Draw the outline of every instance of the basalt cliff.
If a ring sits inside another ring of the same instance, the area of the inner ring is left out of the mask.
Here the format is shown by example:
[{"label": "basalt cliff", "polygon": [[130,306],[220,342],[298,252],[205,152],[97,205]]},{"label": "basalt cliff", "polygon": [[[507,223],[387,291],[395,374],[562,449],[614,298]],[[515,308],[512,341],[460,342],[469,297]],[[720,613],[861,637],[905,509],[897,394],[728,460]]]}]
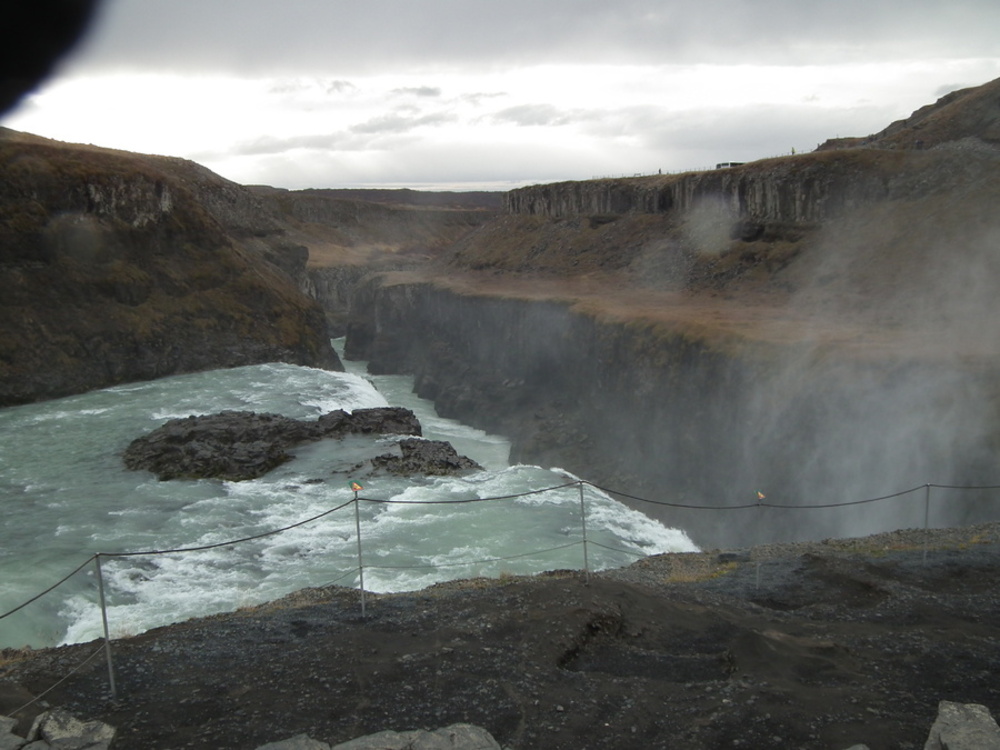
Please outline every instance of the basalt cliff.
[{"label": "basalt cliff", "polygon": [[500,194],[393,191],[280,190],[261,186],[245,187],[231,182],[190,161],[53,141],[4,129],[0,131],[0,264],[4,287],[0,300],[0,407],[66,395],[115,384],[199,370],[275,361],[341,369],[329,337],[343,332],[346,322],[336,304],[319,305],[317,296],[327,301],[375,268],[392,268],[425,261],[497,212]]},{"label": "basalt cliff", "polygon": [[0,132],[0,265],[4,285],[0,301],[0,406],[28,402],[125,382],[197,370],[279,360],[321,367],[340,368],[339,360],[331,348],[320,306],[299,290],[295,277],[304,273],[308,250],[291,242],[250,192],[191,162],[60,143],[10,131]]}]

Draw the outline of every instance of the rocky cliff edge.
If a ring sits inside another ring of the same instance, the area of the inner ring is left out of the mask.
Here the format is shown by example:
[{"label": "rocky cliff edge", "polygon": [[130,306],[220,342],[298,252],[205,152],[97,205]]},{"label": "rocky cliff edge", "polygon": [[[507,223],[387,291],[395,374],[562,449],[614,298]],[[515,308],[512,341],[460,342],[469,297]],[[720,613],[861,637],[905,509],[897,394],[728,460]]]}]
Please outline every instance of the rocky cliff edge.
[{"label": "rocky cliff edge", "polygon": [[295,277],[303,273],[308,251],[289,241],[280,225],[250,192],[189,161],[62,143],[5,130],[0,131],[0,269],[4,284],[0,300],[0,406],[65,395],[119,383],[205,369],[278,361],[339,369],[340,362],[330,346],[322,309],[298,290]]}]

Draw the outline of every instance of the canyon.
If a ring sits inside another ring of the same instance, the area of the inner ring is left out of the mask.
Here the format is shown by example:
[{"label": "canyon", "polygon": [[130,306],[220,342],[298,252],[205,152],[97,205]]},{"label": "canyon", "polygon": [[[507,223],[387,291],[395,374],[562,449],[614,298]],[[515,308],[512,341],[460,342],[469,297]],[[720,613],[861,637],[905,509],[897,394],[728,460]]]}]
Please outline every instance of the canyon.
[{"label": "canyon", "polygon": [[0,134],[0,405],[22,403],[138,379],[273,359],[336,368],[329,336],[346,336],[346,358],[367,360],[371,371],[407,373],[441,412],[510,436],[515,460],[563,467],[616,491],[623,501],[689,532],[704,552],[654,556],[591,577],[573,571],[452,582],[413,593],[375,597],[367,617],[355,591],[334,584],[300,591],[285,599],[114,640],[121,700],[108,700],[107,681],[93,643],[38,650],[4,650],[0,708],[29,728],[44,699],[79,716],[111,723],[134,747],[246,747],[304,733],[335,743],[375,731],[476,722],[509,747],[658,746],[918,747],[941,699],[996,708],[997,524],[965,525],[994,515],[987,493],[952,491],[941,484],[993,487],[1000,433],[997,318],[1000,82],[954,93],[871,136],[826,142],[818,151],[705,172],[537,186],[471,200],[382,192],[289,191],[234,185],[189,162],[51,142],[7,131]]},{"label": "canyon", "polygon": [[[346,335],[346,357],[368,361],[371,372],[412,374],[416,389],[446,415],[511,437],[514,460],[567,469],[615,491],[648,514],[688,530],[701,546],[748,542],[743,509],[758,502],[800,508],[862,500],[925,484],[990,485],[1000,434],[997,307],[1000,178],[1000,81],[951,94],[869,137],[831,140],[815,151],[700,172],[530,186],[501,194],[296,190],[236,185],[191,162],[54,142],[6,130],[0,139],[0,260],[6,279],[0,310],[0,403],[9,405],[169,374],[269,361],[339,368],[328,338]],[[771,513],[749,542],[839,536],[920,523],[923,507],[906,507],[881,516],[845,510]],[[981,520],[984,499],[947,503],[931,521],[942,526]]]},{"label": "canyon", "polygon": [[[669,524],[683,527],[702,545],[723,546],[748,542],[747,524],[726,510],[747,507],[763,495],[773,504],[802,508],[860,501],[928,483],[977,486],[995,484],[994,456],[999,445],[996,296],[998,221],[997,81],[921,111],[910,130],[894,126],[860,144],[827,144],[818,151],[705,172],[535,186],[506,193],[503,214],[464,236],[428,263],[392,268],[350,279],[346,357],[368,360],[371,371],[412,373],[419,394],[434,400],[440,412],[512,437],[515,460],[563,467],[605,486],[654,501],[636,506]],[[913,504],[888,511],[863,508],[775,512],[752,533],[756,541],[835,537],[922,523],[924,508]],[[972,522],[991,512],[980,497],[949,502],[932,521],[942,526]],[[322,299],[327,310],[339,305],[344,292]],[[329,278],[330,269],[316,268],[314,278]],[[912,131],[940,134],[932,143]]]}]

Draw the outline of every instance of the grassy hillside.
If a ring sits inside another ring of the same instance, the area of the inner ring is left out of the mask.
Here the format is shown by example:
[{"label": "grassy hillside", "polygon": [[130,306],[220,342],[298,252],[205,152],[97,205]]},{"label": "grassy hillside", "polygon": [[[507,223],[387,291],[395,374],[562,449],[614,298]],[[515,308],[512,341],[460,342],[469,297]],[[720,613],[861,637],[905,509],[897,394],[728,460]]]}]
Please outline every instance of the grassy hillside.
[{"label": "grassy hillside", "polygon": [[269,230],[274,236],[268,246],[279,254],[282,239],[278,225],[268,225],[246,191],[189,162],[54,142],[5,130],[0,140],[0,265],[4,285],[0,300],[0,404],[20,403],[128,381],[215,367],[279,360],[322,366],[339,366],[325,334],[323,315],[317,304],[299,292],[288,272],[267,260],[260,245]]}]

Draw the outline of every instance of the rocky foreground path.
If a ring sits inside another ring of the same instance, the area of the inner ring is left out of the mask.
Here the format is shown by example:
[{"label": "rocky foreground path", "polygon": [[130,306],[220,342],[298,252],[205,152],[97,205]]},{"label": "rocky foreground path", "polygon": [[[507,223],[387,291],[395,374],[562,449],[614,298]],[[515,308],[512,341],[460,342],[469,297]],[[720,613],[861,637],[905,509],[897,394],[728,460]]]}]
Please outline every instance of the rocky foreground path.
[{"label": "rocky foreground path", "polygon": [[[526,578],[459,581],[404,595],[368,596],[363,617],[357,592],[337,587],[305,590],[267,605],[174,625],[113,642],[119,699],[109,699],[105,666],[98,659],[16,716],[25,725],[46,707],[58,706],[85,720],[100,720],[118,728],[113,748],[250,748],[302,734],[331,745],[383,730],[433,729],[463,722],[484,728],[505,748],[851,748],[923,748],[941,701],[982,704],[996,715],[1000,705],[1000,593],[1000,523],[959,529],[899,532],[860,539],[650,557],[626,568],[589,576],[567,570]],[[33,652],[4,652],[0,714],[53,685],[95,649],[93,643]]]}]

